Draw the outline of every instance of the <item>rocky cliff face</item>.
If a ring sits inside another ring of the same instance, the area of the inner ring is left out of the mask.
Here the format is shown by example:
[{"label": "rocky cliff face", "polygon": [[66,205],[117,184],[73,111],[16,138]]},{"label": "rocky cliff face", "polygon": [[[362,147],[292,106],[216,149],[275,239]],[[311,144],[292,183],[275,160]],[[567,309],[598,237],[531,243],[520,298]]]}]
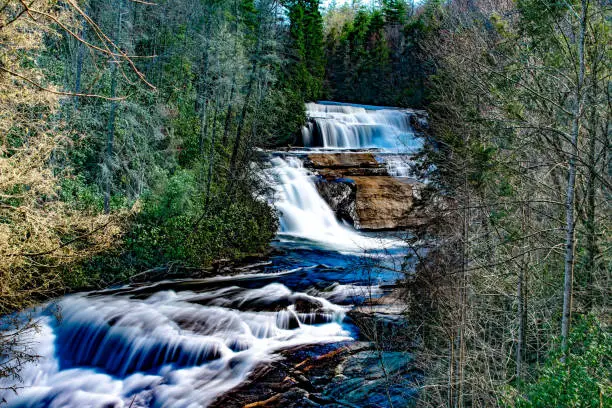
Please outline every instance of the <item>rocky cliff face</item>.
[{"label": "rocky cliff face", "polygon": [[355,202],[358,219],[357,225],[359,229],[377,230],[419,226],[424,224],[425,220],[418,212],[414,210],[418,203],[418,192],[414,191],[422,187],[415,181],[402,180],[389,176],[367,177],[361,176],[352,178],[355,183],[357,192]]},{"label": "rocky cliff face", "polygon": [[412,179],[389,176],[384,160],[377,159],[372,152],[344,152],[340,153],[313,153],[308,155],[305,164],[322,177],[316,184],[321,195],[335,212],[339,218],[351,223],[359,230],[383,230],[415,227],[420,226],[427,222],[427,218],[418,209],[421,199],[422,184]]}]

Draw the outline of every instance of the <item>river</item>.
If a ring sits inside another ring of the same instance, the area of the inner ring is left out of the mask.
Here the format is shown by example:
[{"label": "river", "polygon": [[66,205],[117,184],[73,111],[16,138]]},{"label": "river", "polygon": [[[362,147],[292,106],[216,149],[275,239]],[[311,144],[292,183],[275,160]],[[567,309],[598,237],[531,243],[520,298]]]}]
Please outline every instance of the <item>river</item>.
[{"label": "river", "polygon": [[[397,281],[410,266],[406,264],[407,248],[402,233],[367,233],[358,231],[338,220],[315,186],[316,177],[303,163],[303,152],[361,151],[366,150],[396,158],[388,162],[390,175],[406,176],[408,171],[401,158],[406,153],[419,149],[420,141],[413,136],[406,112],[394,109],[332,103],[307,105],[311,120],[302,132],[304,147],[288,151],[266,153],[270,159],[260,172],[274,193],[268,198],[279,211],[280,225],[274,254],[267,260],[249,268],[233,270],[231,276],[165,281],[66,296],[33,310],[39,329],[29,333],[31,343],[40,357],[37,363],[27,363],[22,371],[19,391],[0,393],[10,407],[205,407],[246,381],[255,369],[283,358],[281,354],[308,345],[321,345],[314,354],[363,341],[360,331],[347,314],[366,302],[389,295]],[[367,401],[353,401],[351,406],[389,406],[389,391],[372,389]]]}]

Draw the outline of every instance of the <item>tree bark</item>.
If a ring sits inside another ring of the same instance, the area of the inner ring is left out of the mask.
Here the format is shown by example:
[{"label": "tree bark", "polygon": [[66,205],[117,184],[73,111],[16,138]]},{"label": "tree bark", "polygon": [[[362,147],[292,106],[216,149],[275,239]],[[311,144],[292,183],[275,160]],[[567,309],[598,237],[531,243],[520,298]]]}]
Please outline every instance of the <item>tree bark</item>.
[{"label": "tree bark", "polygon": [[[112,180],[112,159],[114,144],[114,135],[117,104],[117,100],[111,100],[107,131],[107,157],[108,173],[106,178],[106,182],[104,198],[104,210],[107,215],[110,211],[110,203]],[[115,99],[117,91],[117,83],[118,61],[113,59],[111,62],[112,77],[111,82],[111,97]],[[117,2],[118,6],[117,15],[116,37],[115,41],[118,43],[120,39],[121,35],[123,0]]]},{"label": "tree bark", "polygon": [[566,231],[564,276],[563,309],[561,329],[562,345],[563,352],[567,355],[568,351],[567,349],[570,326],[572,302],[572,293],[574,262],[575,238],[575,222],[574,217],[576,173],[577,171],[576,160],[578,153],[578,143],[580,127],[580,119],[582,111],[582,90],[585,72],[585,62],[584,51],[586,28],[587,0],[582,0],[581,4],[580,23],[578,41],[578,61],[579,67],[578,78],[575,90],[575,95],[572,130],[571,137],[571,153],[569,157],[569,163],[568,180],[566,201],[565,205],[566,209]]},{"label": "tree bark", "polygon": [[[257,62],[255,59],[252,64],[251,74],[249,80],[247,87],[247,91],[241,114],[239,121],[232,153],[231,157],[230,162],[229,172],[230,180],[233,180],[233,176],[235,175],[237,159],[240,150],[241,138],[248,108],[250,101],[252,93],[253,85],[256,74]],[[229,182],[232,184],[232,181]]]},{"label": "tree bark", "polygon": [[[231,122],[231,118],[233,111],[233,101],[234,95],[236,88],[236,72],[237,68],[234,68],[232,72],[232,76],[230,93],[226,115],[224,127],[224,131],[222,139],[222,143],[225,147],[228,142],[229,130]],[[237,52],[238,30],[238,21],[236,20],[234,27],[234,42],[233,53],[235,56]],[[235,7],[236,17],[238,17],[238,4],[239,3],[235,2]]]},{"label": "tree bark", "polygon": [[[86,45],[79,41],[78,46],[75,77],[75,89],[74,93],[77,94],[81,93],[82,71]],[[81,23],[80,37],[85,41],[87,32],[86,22],[83,17]],[[79,106],[79,96],[74,96],[74,110],[78,112]]]}]

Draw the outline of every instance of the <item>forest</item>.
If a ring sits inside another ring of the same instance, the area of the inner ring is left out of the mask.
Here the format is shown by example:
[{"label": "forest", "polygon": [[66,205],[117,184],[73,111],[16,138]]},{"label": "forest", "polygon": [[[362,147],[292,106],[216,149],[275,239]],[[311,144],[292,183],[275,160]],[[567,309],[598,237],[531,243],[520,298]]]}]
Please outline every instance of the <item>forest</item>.
[{"label": "forest", "polygon": [[418,265],[400,281],[407,332],[391,340],[410,353],[421,375],[413,385],[419,393],[412,403],[420,407],[612,407],[610,308],[612,249],[610,133],[610,54],[612,13],[609,2],[598,0],[379,0],[371,1],[261,0],[0,0],[0,317],[0,377],[19,382],[22,365],[36,360],[24,335],[38,323],[15,313],[69,293],[119,287],[160,268],[171,276],[267,256],[283,220],[266,198],[272,189],[260,175],[267,152],[301,145],[300,130],[307,120],[306,103],[320,100],[426,110],[430,124],[423,132],[424,147],[414,159],[414,170],[427,179],[428,199],[440,209],[432,224],[415,230],[407,245],[435,242],[426,254],[413,250]]}]

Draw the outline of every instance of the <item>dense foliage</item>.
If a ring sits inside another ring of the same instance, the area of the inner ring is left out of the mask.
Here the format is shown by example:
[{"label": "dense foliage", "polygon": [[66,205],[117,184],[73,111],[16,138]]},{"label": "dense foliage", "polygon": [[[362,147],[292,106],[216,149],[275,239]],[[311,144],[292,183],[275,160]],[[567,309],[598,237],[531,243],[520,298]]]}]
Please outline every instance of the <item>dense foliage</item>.
[{"label": "dense foliage", "polygon": [[314,101],[324,96],[323,81],[325,70],[325,58],[323,46],[323,20],[319,7],[319,0],[293,0],[287,2],[290,22],[290,39],[289,48],[291,63],[285,79],[288,85],[302,100]]},{"label": "dense foliage", "polygon": [[522,396],[518,397],[516,406],[523,408],[568,407],[600,407],[612,405],[612,386],[610,382],[612,346],[610,335],[592,315],[579,318],[568,340],[570,352],[566,356],[559,341],[550,354],[543,366],[539,371],[533,384],[528,384]]},{"label": "dense foliage", "polygon": [[[72,179],[74,175],[70,168],[49,165],[71,147],[58,110],[59,90],[51,84],[34,82],[45,75],[37,59],[43,39],[53,37],[54,31],[36,21],[17,18],[20,9],[15,3],[4,5],[0,28],[0,41],[3,45],[0,51],[0,103],[2,107],[0,120],[0,315],[16,310],[36,299],[60,293],[70,277],[67,268],[76,263],[86,261],[96,254],[111,248],[121,234],[120,223],[126,211],[119,211],[110,216],[94,211],[76,209],[63,198],[59,186],[62,180]],[[53,5],[45,3],[35,10],[40,14],[52,13],[58,24],[69,26],[74,23],[70,14],[54,9]],[[32,86],[25,85],[24,81],[32,81]]]},{"label": "dense foliage", "polygon": [[154,3],[125,0],[75,2],[71,0],[22,2],[10,0],[0,7],[1,62],[2,134],[0,183],[2,300],[0,313],[18,309],[41,297],[71,289],[117,283],[144,269],[165,265],[205,266],[218,259],[234,259],[263,251],[276,232],[276,215],[264,198],[265,191],[258,178],[256,147],[267,147],[291,142],[304,120],[304,102],[321,96],[324,71],[323,28],[318,1],[300,1],[283,4],[275,0],[164,0]]},{"label": "dense foliage", "polygon": [[430,27],[425,23],[427,16],[412,3],[401,0],[384,0],[379,7],[365,7],[358,2],[330,8],[325,14],[326,46],[326,81],[328,85],[328,96],[334,100],[392,106],[421,107],[425,104],[424,81],[431,69],[430,61],[419,50],[421,41]]},{"label": "dense foliage", "polygon": [[[609,330],[610,213],[609,130],[610,117],[609,74],[610,13],[608,4],[596,1],[566,2],[522,1],[425,3],[419,11],[427,34],[420,40],[419,51],[433,66],[433,73],[426,78],[427,104],[435,143],[429,143],[422,168],[437,170],[428,176],[439,193],[433,199],[447,203],[435,231],[440,244],[408,281],[411,319],[422,342],[419,352],[427,378],[421,402],[422,406],[607,406],[610,396],[610,361],[597,361],[610,346],[609,337],[600,333]],[[594,315],[589,324],[577,322],[588,313]],[[594,348],[583,348],[588,341]]]}]

